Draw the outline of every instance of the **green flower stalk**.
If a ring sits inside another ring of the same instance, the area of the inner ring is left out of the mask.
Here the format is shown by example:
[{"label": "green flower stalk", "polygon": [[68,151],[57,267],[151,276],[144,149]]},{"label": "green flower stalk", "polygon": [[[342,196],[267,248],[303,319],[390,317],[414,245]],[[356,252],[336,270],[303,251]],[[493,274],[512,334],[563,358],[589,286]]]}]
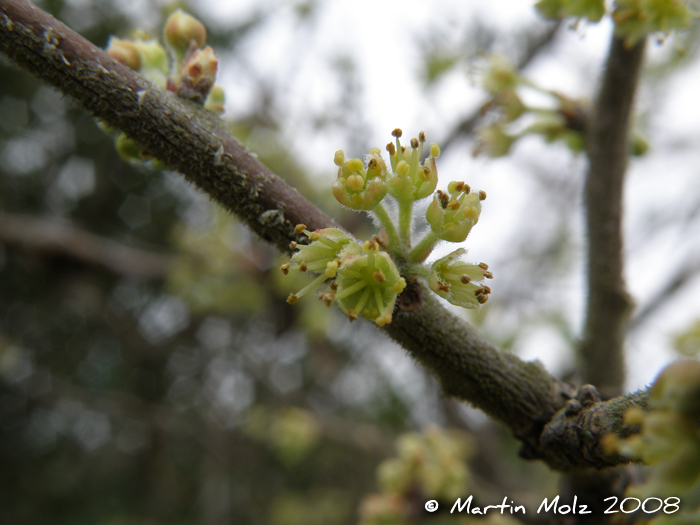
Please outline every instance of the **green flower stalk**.
[{"label": "green flower stalk", "polygon": [[429,196],[435,189],[438,180],[435,159],[440,155],[440,149],[435,143],[431,143],[430,150],[430,155],[423,163],[419,162],[426,139],[424,132],[419,133],[419,137],[411,139],[409,148],[401,145],[402,130],[398,128],[391,133],[395,138],[395,143],[388,143],[386,148],[390,155],[392,174],[387,177],[388,192],[397,200],[399,207],[399,221],[398,230],[401,241],[406,244],[410,243],[412,224],[412,210],[413,202]]}]

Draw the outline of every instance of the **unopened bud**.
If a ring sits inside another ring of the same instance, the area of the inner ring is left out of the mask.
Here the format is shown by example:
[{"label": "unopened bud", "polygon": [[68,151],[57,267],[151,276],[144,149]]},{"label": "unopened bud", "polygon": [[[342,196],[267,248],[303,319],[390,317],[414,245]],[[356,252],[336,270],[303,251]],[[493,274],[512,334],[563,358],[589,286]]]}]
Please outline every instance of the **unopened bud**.
[{"label": "unopened bud", "polygon": [[206,98],[213,86],[215,81],[218,65],[218,60],[212,48],[208,46],[203,49],[197,49],[185,59],[181,69],[179,82],[177,88],[178,96],[188,99],[203,102]]},{"label": "unopened bud", "polygon": [[203,24],[192,16],[179,9],[170,15],[166,22],[164,30],[164,42],[177,53],[183,56],[188,50],[193,41],[197,48],[202,47],[206,41],[206,30]]},{"label": "unopened bud", "polygon": [[111,57],[132,69],[132,70],[139,71],[141,67],[141,59],[137,48],[134,42],[129,40],[124,40],[114,37],[110,37],[106,51]]}]

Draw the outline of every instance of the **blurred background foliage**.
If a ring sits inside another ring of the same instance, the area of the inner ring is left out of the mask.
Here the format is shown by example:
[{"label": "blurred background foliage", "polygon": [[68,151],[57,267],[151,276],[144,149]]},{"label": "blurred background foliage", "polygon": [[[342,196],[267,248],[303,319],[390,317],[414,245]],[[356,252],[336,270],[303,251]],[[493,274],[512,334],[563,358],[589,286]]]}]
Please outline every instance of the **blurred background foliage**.
[{"label": "blurred background foliage", "polygon": [[[366,322],[349,325],[341,313],[309,299],[291,307],[283,300],[305,280],[302,275],[283,277],[278,254],[175,174],[123,161],[93,119],[55,91],[0,58],[0,474],[0,523],[94,525],[226,524],[315,525],[416,523],[422,521],[424,501],[473,494],[482,505],[501,501],[504,495],[526,506],[556,493],[556,477],[540,464],[518,461],[514,438],[473,410],[441,396],[434,380]],[[368,238],[373,226],[360,215],[341,211],[313,165],[301,165],[289,135],[289,114],[281,106],[285,86],[245,68],[247,47],[274,10],[265,3],[232,26],[222,26],[194,3],[47,0],[38,4],[102,47],[110,34],[127,36],[136,26],[154,31],[177,5],[203,19],[223,70],[230,67],[255,85],[255,96],[228,118],[227,125],[268,166],[359,236]],[[545,334],[570,357],[557,372],[571,374],[575,324],[561,311],[558,292],[576,266],[578,221],[569,211],[580,192],[581,178],[563,177],[534,157],[524,162],[525,181],[556,220],[506,239],[512,249],[489,264],[498,269],[503,294],[469,319],[507,351]],[[338,89],[307,121],[290,125],[311,128],[316,135],[344,135],[339,146],[359,154],[372,146],[361,102],[362,82],[353,58],[340,54],[331,63]],[[489,52],[500,39],[495,25],[471,20],[463,40],[451,43],[436,38],[433,30],[417,36],[424,51],[415,74],[427,97],[478,53]],[[558,28],[543,23],[514,44],[506,35],[504,48],[521,67],[546,50]],[[446,152],[472,137],[479,106],[436,140]],[[312,35],[319,2],[295,3],[294,23]],[[684,354],[698,351],[698,328],[694,325],[675,339]],[[485,523],[514,523],[493,515]]]}]

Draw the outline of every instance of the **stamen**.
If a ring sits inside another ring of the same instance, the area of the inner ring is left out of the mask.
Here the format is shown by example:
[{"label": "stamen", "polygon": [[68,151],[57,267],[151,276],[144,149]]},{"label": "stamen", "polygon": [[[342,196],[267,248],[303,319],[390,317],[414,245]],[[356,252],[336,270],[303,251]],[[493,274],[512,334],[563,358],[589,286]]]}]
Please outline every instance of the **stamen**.
[{"label": "stamen", "polygon": [[361,280],[337,293],[336,296],[336,300],[339,300],[343,298],[353,294],[362,289],[368,285],[367,281]]}]

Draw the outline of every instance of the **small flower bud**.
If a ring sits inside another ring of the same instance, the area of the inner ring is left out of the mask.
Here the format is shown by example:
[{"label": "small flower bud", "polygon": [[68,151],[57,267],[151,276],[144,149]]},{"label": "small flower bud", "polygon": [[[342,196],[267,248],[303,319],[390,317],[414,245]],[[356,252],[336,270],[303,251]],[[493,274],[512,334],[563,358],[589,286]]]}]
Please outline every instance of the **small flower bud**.
[{"label": "small flower bud", "polygon": [[179,9],[177,9],[167,19],[164,29],[164,41],[177,54],[182,58],[190,48],[193,42],[195,47],[200,48],[206,43],[206,30],[203,24],[195,18]]},{"label": "small flower bud", "polygon": [[144,148],[132,139],[128,137],[123,133],[120,133],[115,140],[115,147],[121,158],[128,162],[141,163],[145,160],[144,155]]},{"label": "small flower bud", "polygon": [[203,103],[207,97],[214,84],[218,67],[218,59],[210,45],[202,49],[196,49],[189,55],[185,59],[180,70],[180,74],[177,83],[177,92],[179,97]]},{"label": "small flower bud", "polygon": [[141,59],[136,45],[130,40],[124,40],[111,36],[108,42],[108,45],[106,51],[111,57],[132,69],[132,70],[139,71],[141,67]]},{"label": "small flower bud", "polygon": [[224,111],[225,94],[223,88],[219,85],[214,85],[211,90],[205,101],[204,108],[218,115],[222,115]]}]

